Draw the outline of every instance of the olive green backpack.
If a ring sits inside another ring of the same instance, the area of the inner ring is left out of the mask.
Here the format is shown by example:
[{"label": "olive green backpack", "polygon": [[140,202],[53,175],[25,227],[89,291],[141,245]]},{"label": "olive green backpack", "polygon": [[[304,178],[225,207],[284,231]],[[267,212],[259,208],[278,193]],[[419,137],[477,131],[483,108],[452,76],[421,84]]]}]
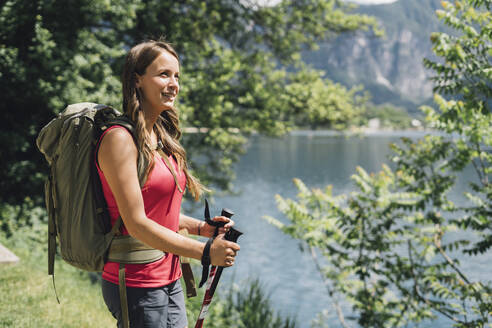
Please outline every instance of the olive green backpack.
[{"label": "olive green backpack", "polygon": [[[50,167],[50,173],[45,185],[45,197],[48,216],[48,273],[54,276],[54,263],[57,238],[61,257],[70,264],[83,270],[97,272],[102,271],[104,265],[107,261],[120,262],[120,293],[124,293],[121,302],[123,313],[127,316],[126,296],[124,264],[150,263],[159,259],[165,254],[161,251],[153,249],[128,235],[121,236],[119,232],[122,223],[121,216],[112,228],[95,162],[99,138],[104,130],[114,125],[122,125],[134,136],[134,126],[130,120],[111,107],[92,103],[77,103],[69,106],[42,129],[37,139],[37,146],[44,155]],[[146,164],[140,152],[138,160],[139,183],[143,186]]]}]

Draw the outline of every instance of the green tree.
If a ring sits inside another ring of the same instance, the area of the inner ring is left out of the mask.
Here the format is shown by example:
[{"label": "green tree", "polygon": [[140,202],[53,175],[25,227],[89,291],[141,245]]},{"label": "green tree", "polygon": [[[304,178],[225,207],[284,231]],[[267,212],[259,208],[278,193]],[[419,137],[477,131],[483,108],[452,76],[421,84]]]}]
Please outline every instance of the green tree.
[{"label": "green tree", "polygon": [[115,2],[113,7],[104,1],[19,1],[3,1],[0,10],[0,88],[5,98],[0,104],[0,156],[2,160],[0,166],[0,213],[4,230],[8,218],[29,221],[29,208],[43,204],[43,190],[42,185],[46,169],[45,161],[35,146],[35,140],[42,126],[69,103],[85,100],[112,104],[119,101],[118,93],[120,89],[119,81],[114,73],[115,59],[124,55],[123,41],[116,41],[114,31],[124,30],[130,26],[135,15],[135,5],[122,5],[125,1]]},{"label": "green tree", "polygon": [[362,121],[362,117],[366,110],[366,106],[369,96],[364,94],[361,86],[356,86],[348,89],[342,85],[323,78],[323,73],[308,69],[303,69],[289,76],[289,81],[283,92],[279,92],[277,100],[283,108],[287,108],[292,126],[302,126],[314,129],[321,127],[337,130],[343,130],[353,126],[358,126]]},{"label": "green tree", "polygon": [[[492,116],[491,112],[492,80],[492,1],[462,0],[453,2],[442,1],[443,9],[437,11],[438,17],[457,32],[453,35],[435,32],[431,37],[434,52],[442,59],[437,62],[426,60],[425,65],[435,71],[435,99],[438,109],[423,108],[429,124],[442,133],[437,135],[428,135],[416,141],[403,138],[400,146],[392,145],[394,170],[385,165],[380,173],[369,174],[360,167],[352,177],[357,188],[349,194],[334,195],[330,186],[323,190],[307,188],[300,180],[294,180],[299,192],[297,201],[277,196],[279,207],[292,224],[284,225],[272,218],[267,218],[286,233],[303,242],[310,251],[326,282],[328,293],[332,296],[343,327],[352,326],[344,317],[340,299],[350,304],[358,325],[365,327],[398,327],[433,319],[449,320],[455,327],[490,327],[492,322],[492,284],[490,280],[476,278],[475,270],[468,260],[489,255],[492,244],[492,185],[490,181],[492,170]],[[456,185],[456,176],[469,166],[476,172],[476,179],[469,180],[463,192],[465,201],[452,200],[448,192]],[[323,255],[323,261],[316,258]]]},{"label": "green tree", "polygon": [[383,104],[378,106],[374,105],[368,105],[368,109],[364,114],[365,119],[368,120],[376,118],[380,120],[381,127],[386,128],[390,128],[403,129],[412,127],[412,118],[405,109],[400,107],[396,107],[390,104]]},{"label": "green tree", "polygon": [[[179,106],[184,127],[205,127],[202,134],[186,135],[183,140],[192,162],[192,167],[204,182],[223,189],[230,187],[232,173],[231,165],[238,158],[247,134],[254,130],[275,135],[283,133],[294,124],[292,117],[299,108],[291,109],[287,100],[279,101],[278,97],[291,82],[289,70],[300,70],[300,51],[339,33],[374,27],[376,22],[368,17],[349,13],[351,7],[338,0],[284,1],[274,7],[262,7],[246,1],[234,0],[191,1],[93,0],[60,1],[34,0],[10,0],[2,2],[0,9],[0,87],[6,100],[0,103],[0,191],[0,205],[12,207],[1,212],[14,211],[21,218],[24,210],[43,203],[42,185],[46,170],[42,157],[35,147],[35,139],[41,127],[68,104],[81,101],[99,102],[119,107],[121,102],[119,78],[125,53],[130,46],[146,38],[164,36],[174,44],[181,55],[183,76]],[[304,81],[305,88],[311,87],[316,82]]]}]

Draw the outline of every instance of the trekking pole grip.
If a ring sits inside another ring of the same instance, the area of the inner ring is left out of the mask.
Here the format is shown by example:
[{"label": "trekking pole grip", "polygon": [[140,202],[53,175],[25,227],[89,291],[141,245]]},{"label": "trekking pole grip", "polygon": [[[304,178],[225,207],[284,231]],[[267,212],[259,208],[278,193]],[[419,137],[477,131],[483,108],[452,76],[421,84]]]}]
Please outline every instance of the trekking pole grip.
[{"label": "trekking pole grip", "polygon": [[224,216],[230,219],[234,214],[235,213],[231,210],[226,208],[223,208],[221,214],[221,216]]},{"label": "trekking pole grip", "polygon": [[[236,242],[240,235],[242,235],[242,232],[239,231],[234,228],[231,227],[227,232],[223,238],[229,241]],[[226,208],[223,208],[221,214],[221,215],[226,217],[230,219],[234,214],[235,213],[231,210]]]}]

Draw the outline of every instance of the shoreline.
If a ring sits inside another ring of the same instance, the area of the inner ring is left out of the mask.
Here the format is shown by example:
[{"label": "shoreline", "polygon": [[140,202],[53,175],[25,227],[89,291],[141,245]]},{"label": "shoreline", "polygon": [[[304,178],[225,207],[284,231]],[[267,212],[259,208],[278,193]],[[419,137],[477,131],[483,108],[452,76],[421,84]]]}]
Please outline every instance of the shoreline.
[{"label": "shoreline", "polygon": [[[317,136],[345,136],[349,137],[354,136],[420,136],[424,134],[441,135],[445,135],[447,134],[437,130],[420,128],[398,129],[385,129],[375,128],[361,127],[359,128],[354,128],[342,131],[326,129],[319,129],[314,130],[310,129],[296,129],[286,132],[285,135],[298,136],[306,136],[310,137]],[[184,127],[181,132],[189,134],[205,133],[209,132],[209,128]],[[228,128],[229,133],[239,134],[240,130],[237,128]],[[251,136],[268,136],[255,131],[250,133]]]},{"label": "shoreline", "polygon": [[364,128],[357,128],[343,131],[331,130],[317,130],[301,129],[293,130],[287,133],[287,134],[295,136],[360,136],[420,136],[427,133],[435,135],[440,133],[439,131],[428,129],[386,129]]}]

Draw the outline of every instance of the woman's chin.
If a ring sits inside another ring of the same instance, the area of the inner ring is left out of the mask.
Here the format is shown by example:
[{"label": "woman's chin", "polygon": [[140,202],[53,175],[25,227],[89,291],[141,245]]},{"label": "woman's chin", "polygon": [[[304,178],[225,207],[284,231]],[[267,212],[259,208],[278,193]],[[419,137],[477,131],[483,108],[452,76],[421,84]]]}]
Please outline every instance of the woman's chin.
[{"label": "woman's chin", "polygon": [[174,102],[165,102],[167,103],[163,103],[161,106],[162,111],[165,111],[170,110],[174,108]]}]

